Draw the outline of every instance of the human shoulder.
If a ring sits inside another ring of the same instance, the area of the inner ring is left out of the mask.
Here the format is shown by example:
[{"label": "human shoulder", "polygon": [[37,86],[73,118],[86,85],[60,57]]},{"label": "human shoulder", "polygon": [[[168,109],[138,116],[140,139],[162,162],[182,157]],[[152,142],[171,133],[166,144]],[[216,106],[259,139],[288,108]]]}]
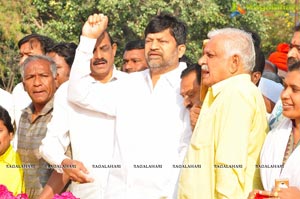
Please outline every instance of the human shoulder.
[{"label": "human shoulder", "polygon": [[0,89],[1,100],[3,98],[12,98],[12,94],[5,90],[1,88]]},{"label": "human shoulder", "polygon": [[14,88],[12,92],[13,95],[17,93],[24,92],[26,92],[24,90],[23,83],[21,82],[17,84]]}]

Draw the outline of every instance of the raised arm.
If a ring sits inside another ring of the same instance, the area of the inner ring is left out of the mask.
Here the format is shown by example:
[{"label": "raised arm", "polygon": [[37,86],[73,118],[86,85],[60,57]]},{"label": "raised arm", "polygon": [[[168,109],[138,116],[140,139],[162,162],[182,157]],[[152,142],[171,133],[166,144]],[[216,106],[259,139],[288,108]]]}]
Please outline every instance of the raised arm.
[{"label": "raised arm", "polygon": [[106,88],[107,86],[101,83],[96,81],[93,77],[90,76],[91,71],[90,68],[90,61],[93,57],[93,53],[94,49],[97,39],[103,34],[107,27],[108,18],[102,14],[96,14],[89,16],[82,29],[82,34],[80,38],[80,42],[77,49],[70,76],[69,80],[68,99],[70,102],[75,104],[83,108],[95,111],[104,113],[109,115],[114,116],[115,112],[115,107],[113,102],[115,98],[114,96],[107,96],[108,93],[110,95],[112,89]]}]

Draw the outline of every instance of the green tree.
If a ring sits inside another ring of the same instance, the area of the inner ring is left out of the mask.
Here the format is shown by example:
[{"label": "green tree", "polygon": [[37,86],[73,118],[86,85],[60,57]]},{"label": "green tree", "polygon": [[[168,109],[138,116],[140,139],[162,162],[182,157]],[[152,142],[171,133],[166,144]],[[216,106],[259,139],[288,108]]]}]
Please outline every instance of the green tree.
[{"label": "green tree", "polygon": [[[118,45],[116,60],[117,67],[121,66],[122,57],[124,46],[127,41],[140,38],[144,38],[144,29],[151,17],[163,11],[169,12],[177,16],[187,23],[189,29],[186,54],[192,61],[196,63],[202,52],[202,40],[206,38],[208,31],[215,28],[232,27],[240,28],[257,32],[262,37],[262,46],[266,54],[275,50],[276,46],[279,42],[288,41],[293,23],[293,18],[289,15],[287,11],[264,11],[256,9],[246,9],[246,13],[231,18],[231,13],[237,10],[237,4],[243,8],[248,8],[255,5],[267,6],[273,4],[291,4],[292,0],[279,1],[265,0],[230,0],[226,1],[220,0],[114,0],[107,1],[89,0],[51,0],[47,1],[41,0],[8,1],[0,0],[1,4],[0,22],[1,46],[0,50],[1,56],[0,63],[2,86],[7,86],[7,80],[2,76],[10,77],[12,73],[15,77],[18,73],[13,69],[16,63],[13,58],[17,57],[16,43],[23,36],[30,33],[35,32],[49,36],[57,41],[72,41],[78,44],[78,39],[81,31],[81,27],[89,15],[96,12],[108,15],[109,19],[109,31]],[[12,84],[18,81],[18,77],[13,79]],[[9,23],[13,18],[15,23]]]}]

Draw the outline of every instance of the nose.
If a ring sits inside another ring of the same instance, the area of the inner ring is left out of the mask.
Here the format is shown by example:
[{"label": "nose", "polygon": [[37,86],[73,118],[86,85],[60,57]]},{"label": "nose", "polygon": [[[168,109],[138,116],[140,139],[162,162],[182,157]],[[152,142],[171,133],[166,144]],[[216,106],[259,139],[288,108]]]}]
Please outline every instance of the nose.
[{"label": "nose", "polygon": [[130,70],[132,67],[130,63],[128,62],[127,62],[123,64],[123,70],[126,71]]},{"label": "nose", "polygon": [[35,76],[33,84],[35,85],[33,86],[37,86],[41,85],[41,80],[40,76],[36,75],[38,76]]},{"label": "nose", "polygon": [[192,105],[191,101],[188,96],[184,96],[184,105],[187,109],[188,108],[192,107]]},{"label": "nose", "polygon": [[281,99],[284,100],[282,99],[287,99],[289,96],[289,90],[290,89],[286,88],[282,90],[281,95]]},{"label": "nose", "polygon": [[151,47],[152,51],[153,49],[157,49],[158,47],[158,41],[157,40],[153,40],[151,43],[150,49]]},{"label": "nose", "polygon": [[94,54],[94,58],[101,58],[102,54],[100,50],[96,49],[98,50],[95,50]]},{"label": "nose", "polygon": [[200,66],[206,64],[205,54],[204,56],[203,54],[203,56],[199,58],[198,63]]},{"label": "nose", "polygon": [[299,54],[298,50],[294,47],[291,49],[290,50],[287,55],[289,59],[289,57],[291,57],[296,58],[297,60],[297,58],[299,55]]}]

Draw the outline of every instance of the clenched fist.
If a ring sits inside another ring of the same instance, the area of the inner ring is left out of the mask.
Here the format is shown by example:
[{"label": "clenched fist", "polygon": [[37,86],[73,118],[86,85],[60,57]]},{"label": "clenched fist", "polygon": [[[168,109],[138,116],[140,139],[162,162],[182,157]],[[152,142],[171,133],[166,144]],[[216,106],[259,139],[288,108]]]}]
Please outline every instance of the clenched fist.
[{"label": "clenched fist", "polygon": [[89,38],[96,39],[106,30],[108,23],[108,17],[102,14],[94,14],[89,16],[82,29],[82,36],[88,37]]}]

